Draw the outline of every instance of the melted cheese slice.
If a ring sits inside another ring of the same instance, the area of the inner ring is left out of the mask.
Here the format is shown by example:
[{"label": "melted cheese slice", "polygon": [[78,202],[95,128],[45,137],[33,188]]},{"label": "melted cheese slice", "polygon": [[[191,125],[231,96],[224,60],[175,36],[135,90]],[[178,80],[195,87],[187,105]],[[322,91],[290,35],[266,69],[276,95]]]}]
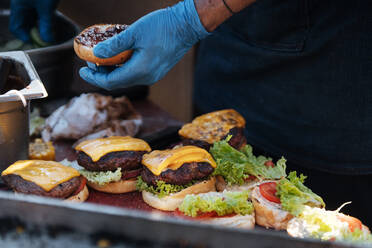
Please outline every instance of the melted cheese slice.
[{"label": "melted cheese slice", "polygon": [[77,170],[70,167],[65,166],[59,163],[53,161],[33,160],[20,160],[10,166],[2,172],[2,176],[12,174],[17,175],[21,177],[25,180],[34,183],[39,186],[43,189],[48,192],[58,185],[71,179],[80,176],[80,174]]},{"label": "melted cheese slice", "polygon": [[228,134],[231,129],[235,127],[241,128],[245,128],[245,119],[236,111],[232,109],[226,109],[205,114],[200,116],[196,118],[190,123],[184,125],[179,131],[179,135],[186,138],[195,140],[199,140],[204,141],[210,144],[219,141]]},{"label": "melted cheese slice", "polygon": [[206,162],[210,164],[214,168],[216,168],[216,164],[214,160],[210,154],[205,150],[201,148],[194,146],[185,146],[169,150],[163,150],[161,151],[157,150],[143,156],[142,160],[142,164],[148,168],[153,174],[158,176],[164,171],[168,169],[175,170],[182,166],[184,163],[199,162]]},{"label": "melted cheese slice", "polygon": [[113,136],[106,138],[102,138],[84,141],[74,148],[77,150],[82,151],[91,157],[94,162],[98,161],[101,157],[111,152],[126,151],[145,151],[150,152],[151,150],[150,146],[144,141],[140,139],[134,138],[128,136],[122,137],[124,136]]}]

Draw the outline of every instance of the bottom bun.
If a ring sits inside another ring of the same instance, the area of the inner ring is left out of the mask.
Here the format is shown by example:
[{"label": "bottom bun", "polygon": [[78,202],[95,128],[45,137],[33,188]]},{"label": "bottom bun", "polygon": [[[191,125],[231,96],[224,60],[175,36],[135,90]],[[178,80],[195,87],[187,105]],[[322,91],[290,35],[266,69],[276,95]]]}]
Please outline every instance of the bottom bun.
[{"label": "bottom bun", "polygon": [[292,219],[293,217],[289,212],[282,210],[280,204],[270,202],[264,198],[262,196],[259,191],[259,187],[255,187],[252,193],[252,201],[254,206],[256,219],[256,224],[269,228],[273,228],[277,230],[286,230],[288,221]]},{"label": "bottom bun", "polygon": [[108,193],[115,194],[126,193],[136,191],[136,186],[137,180],[135,179],[131,179],[127,180],[121,180],[117,182],[113,182],[103,185],[103,186],[87,181],[88,186],[98,191]]},{"label": "bottom bun", "polygon": [[89,192],[87,186],[85,185],[83,189],[77,194],[69,197],[69,198],[66,199],[66,201],[77,202],[82,202],[86,201],[89,196]]},{"label": "bottom bun", "polygon": [[171,194],[167,196],[161,198],[151,193],[146,191],[142,191],[142,196],[144,201],[149,205],[154,208],[166,211],[172,211],[176,210],[183,201],[187,194],[196,194],[205,193],[213,191],[216,191],[215,184],[215,178],[213,177],[208,180],[200,182],[188,187],[177,193]]},{"label": "bottom bun", "polygon": [[246,215],[242,216],[243,215],[238,215],[230,217],[223,217],[213,218],[205,220],[200,220],[204,223],[222,226],[230,227],[234,228],[253,229],[255,225],[255,218],[254,214],[250,215]]}]

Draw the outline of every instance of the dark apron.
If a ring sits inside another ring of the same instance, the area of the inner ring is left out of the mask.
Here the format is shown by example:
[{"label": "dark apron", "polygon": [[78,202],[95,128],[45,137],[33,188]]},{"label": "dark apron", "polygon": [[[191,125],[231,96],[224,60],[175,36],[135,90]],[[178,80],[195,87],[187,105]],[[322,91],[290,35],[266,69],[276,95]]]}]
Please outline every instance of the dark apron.
[{"label": "dark apron", "polygon": [[254,4],[231,18],[200,44],[195,75],[194,101],[198,110],[205,112],[226,108],[234,108],[246,118],[247,137],[249,143],[276,156],[285,156],[291,163],[307,168],[342,174],[372,174],[372,1],[366,0],[347,1],[343,0],[258,0]]}]

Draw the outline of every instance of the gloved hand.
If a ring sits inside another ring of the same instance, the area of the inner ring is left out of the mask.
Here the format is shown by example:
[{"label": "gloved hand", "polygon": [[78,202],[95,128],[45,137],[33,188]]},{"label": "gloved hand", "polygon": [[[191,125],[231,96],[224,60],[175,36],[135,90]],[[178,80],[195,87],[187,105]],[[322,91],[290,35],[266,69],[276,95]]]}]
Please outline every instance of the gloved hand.
[{"label": "gloved hand", "polygon": [[[11,0],[11,10],[9,28],[10,30],[16,37],[24,42],[29,43],[31,42],[30,33],[31,28],[38,27],[40,35],[41,39],[45,42],[50,43],[54,42],[53,27],[53,18],[54,12],[58,4],[59,0]],[[37,27],[37,20],[39,25]]]},{"label": "gloved hand", "polygon": [[163,77],[184,55],[194,44],[205,37],[209,34],[205,29],[201,23],[197,12],[193,0],[186,0],[168,8],[155,11],[141,18],[124,31],[117,35],[107,40],[96,45],[93,51],[96,56],[102,58],[109,58],[125,50],[132,49],[134,50],[132,57],[125,63],[121,66],[114,69],[103,67],[96,68],[91,64],[87,67],[80,68],[80,75],[83,79],[96,86],[109,90],[137,85],[151,85]]}]

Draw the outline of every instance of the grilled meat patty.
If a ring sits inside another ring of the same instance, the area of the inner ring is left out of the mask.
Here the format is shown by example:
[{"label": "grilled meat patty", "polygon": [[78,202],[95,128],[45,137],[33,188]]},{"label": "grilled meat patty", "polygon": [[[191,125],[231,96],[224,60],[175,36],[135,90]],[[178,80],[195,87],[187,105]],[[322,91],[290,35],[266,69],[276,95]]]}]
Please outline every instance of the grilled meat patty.
[{"label": "grilled meat patty", "polygon": [[187,139],[182,139],[181,144],[185,146],[192,145],[192,146],[196,146],[206,150],[209,151],[209,150],[211,146],[212,145],[206,142],[201,140]]},{"label": "grilled meat patty", "polygon": [[77,190],[81,183],[81,177],[75,177],[65,182],[60,184],[48,192],[43,189],[39,186],[33,182],[27,181],[23,179],[23,178],[19,176],[14,174],[9,174],[11,175],[2,176],[3,181],[11,188],[16,192],[27,194],[31,194],[36,195],[56,198],[60,198],[64,199],[70,196]]},{"label": "grilled meat patty", "polygon": [[[220,140],[224,140],[227,136],[232,135],[232,137],[229,142],[230,145],[236,149],[240,149],[242,146],[246,144],[246,139],[244,135],[244,129],[242,128],[235,127],[231,129],[230,129],[229,133]],[[192,145],[197,146],[204,149],[208,151],[212,145],[206,142],[201,140],[187,139],[183,139],[182,142],[183,145]]]},{"label": "grilled meat patty", "polygon": [[198,180],[203,179],[209,176],[215,169],[208,163],[204,162],[194,162],[190,163],[186,163],[176,170],[169,169],[163,172],[158,176],[155,175],[145,166],[141,174],[142,179],[148,184],[156,186],[156,182],[160,180],[170,184],[183,185],[190,183],[193,180]]},{"label": "grilled meat patty", "polygon": [[238,150],[243,147],[242,146],[246,145],[246,138],[244,134],[244,130],[245,129],[236,127],[231,129],[230,129],[229,133],[224,137],[223,136],[222,140],[226,138],[227,136],[232,135],[231,139],[229,140],[229,144],[236,149],[238,149]]},{"label": "grilled meat patty", "polygon": [[93,162],[90,156],[85,153],[81,151],[78,154],[77,161],[79,165],[90,171],[115,171],[118,167],[122,168],[122,171],[136,169],[141,167],[142,156],[147,152],[143,151],[126,151],[112,152],[107,154],[103,156],[97,161]]}]

